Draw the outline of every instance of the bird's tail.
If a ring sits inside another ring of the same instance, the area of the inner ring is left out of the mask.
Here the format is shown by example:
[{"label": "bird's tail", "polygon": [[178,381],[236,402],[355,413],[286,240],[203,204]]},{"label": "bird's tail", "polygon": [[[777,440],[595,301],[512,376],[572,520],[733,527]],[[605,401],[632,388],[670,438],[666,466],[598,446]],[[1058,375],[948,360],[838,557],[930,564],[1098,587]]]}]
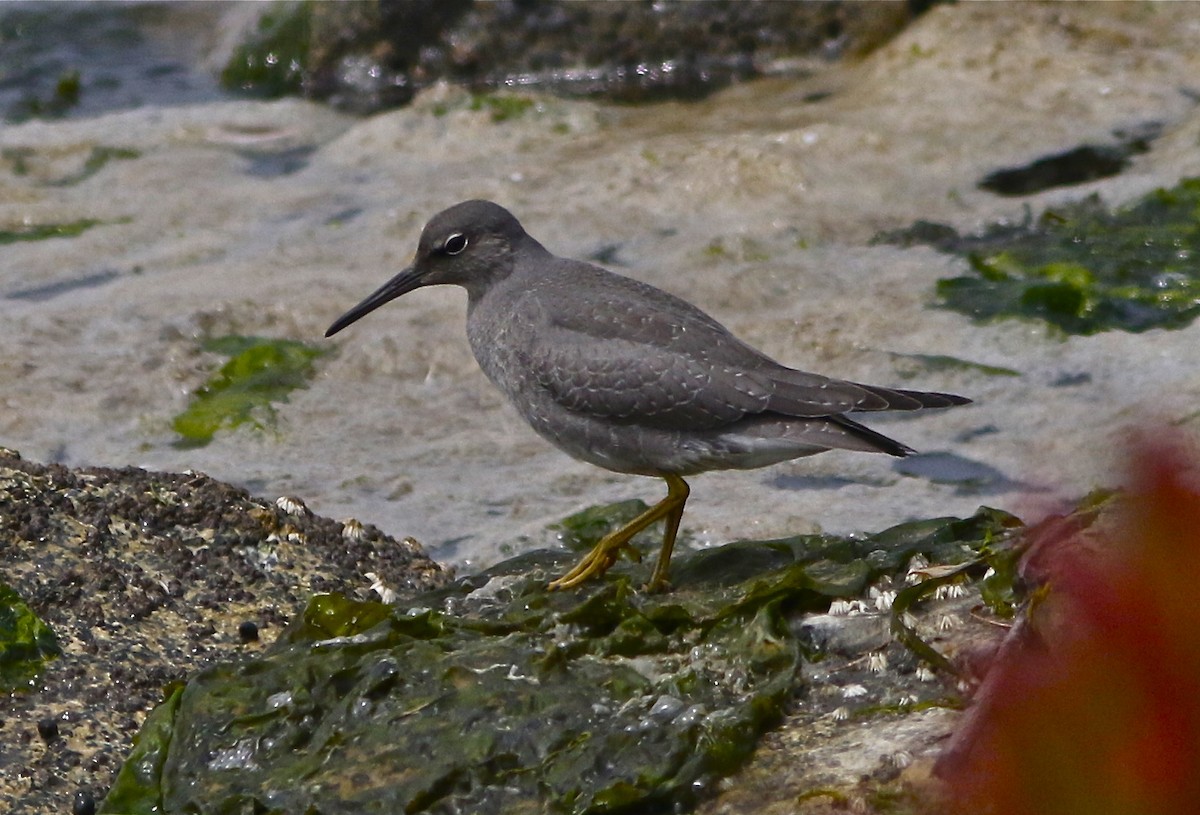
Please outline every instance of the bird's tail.
[{"label": "bird's tail", "polygon": [[[827,417],[827,420],[838,425],[855,437],[866,442],[877,451],[898,457],[904,457],[917,451],[868,427],[839,414]],[[941,394],[917,393],[922,396],[941,395]],[[932,407],[936,405],[928,405]]]},{"label": "bird's tail", "polygon": [[864,410],[916,410],[930,408],[945,408],[972,403],[970,399],[959,395],[937,392],[928,392],[899,389],[892,389],[855,383],[853,384],[887,401],[886,407],[871,407]]}]

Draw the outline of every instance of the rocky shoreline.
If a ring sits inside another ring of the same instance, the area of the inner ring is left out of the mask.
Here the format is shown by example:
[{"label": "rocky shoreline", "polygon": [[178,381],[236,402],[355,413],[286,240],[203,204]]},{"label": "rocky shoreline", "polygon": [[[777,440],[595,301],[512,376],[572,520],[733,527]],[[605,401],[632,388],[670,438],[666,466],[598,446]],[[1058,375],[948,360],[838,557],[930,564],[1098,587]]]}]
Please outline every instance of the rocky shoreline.
[{"label": "rocky shoreline", "polygon": [[354,598],[378,597],[372,583],[409,591],[444,585],[450,577],[410,541],[396,541],[368,525],[316,517],[295,499],[263,500],[198,473],[168,474],[137,469],[71,468],[24,461],[14,451],[0,448],[0,576],[56,634],[63,655],[51,662],[33,689],[8,695],[0,719],[0,806],[9,812],[67,812],[77,795],[101,799],[149,711],[163,699],[164,690],[206,666],[247,657],[274,641],[314,592],[338,592]]}]

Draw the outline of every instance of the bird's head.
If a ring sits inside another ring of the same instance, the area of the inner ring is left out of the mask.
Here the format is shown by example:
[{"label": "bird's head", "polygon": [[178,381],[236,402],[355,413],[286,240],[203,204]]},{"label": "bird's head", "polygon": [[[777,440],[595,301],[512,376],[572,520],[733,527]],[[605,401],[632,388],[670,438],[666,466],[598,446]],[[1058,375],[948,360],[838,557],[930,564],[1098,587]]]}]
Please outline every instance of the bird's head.
[{"label": "bird's head", "polygon": [[501,206],[485,200],[470,200],[451,207],[435,215],[424,227],[412,263],[386,283],[335,321],[324,334],[329,337],[388,302],[412,290],[430,285],[451,284],[463,286],[474,299],[494,282],[512,271],[514,246],[521,241],[530,240],[516,218]]}]

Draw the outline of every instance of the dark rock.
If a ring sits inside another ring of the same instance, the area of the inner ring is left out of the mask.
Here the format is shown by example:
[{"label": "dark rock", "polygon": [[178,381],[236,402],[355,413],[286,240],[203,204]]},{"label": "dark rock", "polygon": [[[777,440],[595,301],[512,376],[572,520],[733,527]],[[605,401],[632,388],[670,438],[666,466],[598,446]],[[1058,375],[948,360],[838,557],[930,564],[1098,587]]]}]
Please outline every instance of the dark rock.
[{"label": "dark rock", "polygon": [[[357,2],[298,4],[287,15],[272,9],[267,29],[238,51],[226,72],[226,85],[275,96],[298,84],[308,96],[328,100],[340,108],[364,113],[407,104],[418,90],[442,79],[481,91],[528,86],[567,96],[604,98],[625,102],[700,98],[728,84],[768,73],[802,73],[797,58],[827,59],[868,50],[896,34],[916,13],[914,5],[902,3],[801,3],[746,0],[739,2],[564,2],[541,0],[476,3],[469,0],[420,0],[411,3],[364,0]],[[294,53],[298,69],[279,64]],[[268,53],[274,55],[275,70],[268,70]]]}]

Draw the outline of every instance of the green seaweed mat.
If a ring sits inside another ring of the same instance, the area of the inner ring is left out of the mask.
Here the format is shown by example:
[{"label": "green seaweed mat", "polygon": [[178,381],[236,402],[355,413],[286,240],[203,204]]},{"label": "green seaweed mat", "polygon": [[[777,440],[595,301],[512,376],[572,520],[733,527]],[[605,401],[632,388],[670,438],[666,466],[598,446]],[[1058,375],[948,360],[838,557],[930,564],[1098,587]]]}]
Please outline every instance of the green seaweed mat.
[{"label": "green seaweed mat", "polygon": [[649,595],[632,587],[646,569],[621,563],[603,580],[576,592],[546,592],[546,581],[564,568],[571,554],[527,554],[445,589],[390,606],[319,594],[260,659],[203,670],[155,716],[138,744],[139,756],[124,767],[103,812],[214,813],[648,813],[686,810],[721,777],[736,770],[802,687],[798,670],[804,651],[788,622],[801,612],[826,609],[833,597],[857,596],[877,577],[900,574],[917,552],[936,562],[967,562],[1017,522],[1004,512],[982,509],[970,519],[947,518],[908,523],[862,539],[812,535],[773,541],[736,543],[681,558],[670,593]]}]

